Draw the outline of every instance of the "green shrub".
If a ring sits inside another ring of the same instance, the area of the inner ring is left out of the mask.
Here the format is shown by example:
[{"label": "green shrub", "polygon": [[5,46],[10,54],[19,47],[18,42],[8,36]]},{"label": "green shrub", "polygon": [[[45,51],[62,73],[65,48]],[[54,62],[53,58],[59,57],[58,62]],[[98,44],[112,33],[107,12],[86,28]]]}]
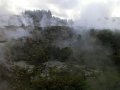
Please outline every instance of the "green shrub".
[{"label": "green shrub", "polygon": [[85,78],[83,73],[81,72],[83,71],[79,71],[79,73],[74,69],[75,70],[71,72],[72,66],[71,69],[63,69],[59,71],[60,70],[56,70],[56,68],[51,68],[47,69],[48,71],[45,76],[43,75],[46,69],[44,66],[41,66],[37,67],[33,67],[35,68],[30,70],[28,69],[18,67],[14,67],[13,70],[12,75],[14,76],[11,79],[11,89],[14,90],[85,90],[86,86]]}]

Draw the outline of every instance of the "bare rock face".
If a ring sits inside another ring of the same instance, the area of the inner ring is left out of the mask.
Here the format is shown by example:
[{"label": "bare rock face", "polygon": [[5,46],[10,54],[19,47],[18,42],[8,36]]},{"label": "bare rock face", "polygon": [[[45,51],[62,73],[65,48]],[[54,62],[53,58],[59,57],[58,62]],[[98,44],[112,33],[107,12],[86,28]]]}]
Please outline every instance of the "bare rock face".
[{"label": "bare rock face", "polygon": [[0,43],[3,43],[7,41],[6,35],[3,29],[0,29]]},{"label": "bare rock face", "polygon": [[24,37],[29,37],[30,35],[30,33],[29,32],[34,29],[31,27],[25,27],[19,26],[21,27],[13,26],[7,26],[5,27],[0,27],[0,43],[4,43],[10,40],[17,39]]},{"label": "bare rock face", "polygon": [[65,68],[67,66],[63,63],[58,61],[49,61],[43,64],[47,67],[45,68],[57,68],[58,69]]}]

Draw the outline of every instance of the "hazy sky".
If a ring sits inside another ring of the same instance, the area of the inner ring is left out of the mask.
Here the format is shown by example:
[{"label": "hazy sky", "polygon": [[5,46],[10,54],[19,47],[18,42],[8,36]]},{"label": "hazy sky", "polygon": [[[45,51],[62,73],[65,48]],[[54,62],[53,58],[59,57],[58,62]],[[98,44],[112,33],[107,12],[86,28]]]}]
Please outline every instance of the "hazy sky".
[{"label": "hazy sky", "polygon": [[4,13],[12,12],[13,13],[18,14],[18,13],[28,9],[31,10],[39,9],[43,9],[47,10],[50,9],[52,11],[53,15],[66,18],[77,19],[79,17],[88,17],[92,18],[92,17],[96,18],[105,17],[112,17],[110,16],[116,17],[120,17],[120,0],[0,0],[0,10],[1,14]]}]

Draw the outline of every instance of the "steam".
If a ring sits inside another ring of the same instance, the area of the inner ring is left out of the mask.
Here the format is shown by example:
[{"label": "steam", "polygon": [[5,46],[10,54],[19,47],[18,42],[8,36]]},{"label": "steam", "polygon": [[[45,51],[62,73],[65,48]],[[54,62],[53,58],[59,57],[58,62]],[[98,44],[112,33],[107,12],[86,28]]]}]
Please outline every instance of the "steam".
[{"label": "steam", "polygon": [[[21,8],[22,4],[19,5],[21,6],[16,6],[18,5],[17,0],[10,0],[11,2],[15,1],[15,7],[11,6],[13,4],[9,4],[8,0],[0,0],[0,12],[1,10],[0,19],[0,64],[4,64],[6,67],[7,65],[5,57],[6,49],[6,42],[15,39],[17,39],[31,36],[30,31],[34,30],[36,26],[38,27],[57,26],[68,26],[73,27],[73,26],[77,29],[77,33],[81,34],[82,38],[79,42],[75,43],[76,39],[75,37],[73,40],[75,42],[69,41],[65,41],[63,45],[67,45],[66,46],[70,43],[71,43],[71,47],[73,48],[75,53],[74,58],[76,55],[76,57],[80,56],[81,60],[77,59],[79,63],[80,64],[87,65],[85,66],[89,67],[102,70],[107,68],[105,67],[109,67],[113,66],[113,63],[108,56],[112,55],[111,54],[111,49],[108,48],[103,46],[98,42],[94,40],[95,38],[88,35],[87,31],[83,31],[91,28],[102,29],[120,29],[120,18],[112,17],[111,16],[113,11],[114,5],[110,3],[103,3],[104,0],[100,0],[103,2],[96,2],[83,5],[85,0],[81,0],[81,2],[77,0],[74,1],[76,2],[72,4],[73,0],[65,0],[65,4],[63,1],[57,1],[53,0],[47,1],[49,0],[45,0],[42,2],[44,3],[39,5],[37,0],[34,1],[30,0],[27,2],[34,2],[33,5],[30,4],[28,9],[42,9],[40,8],[47,9],[51,9],[53,16],[50,11],[39,10],[29,11],[27,13],[24,13],[16,15],[18,9],[18,11],[26,10],[24,9],[27,7]],[[65,17],[72,18],[74,21],[74,25],[72,25],[72,20],[63,19],[57,18],[60,16],[61,17],[67,18]],[[2,82],[4,83],[0,84],[0,89],[5,86],[7,86],[6,82]],[[59,43],[63,43],[59,40],[58,43],[60,45]],[[112,68],[116,73],[116,69]],[[77,26],[84,27],[82,28],[77,27]],[[32,7],[35,5],[37,7]],[[107,70],[106,70],[108,72],[112,72]],[[18,7],[17,8],[17,9],[14,8]],[[57,16],[59,16],[58,17],[54,17]],[[26,6],[28,5],[23,5]]]},{"label": "steam", "polygon": [[[0,16],[1,14],[0,22],[0,26],[5,26],[8,20],[7,18],[9,18],[9,15],[14,14],[18,14],[19,17],[20,11],[21,12],[22,12],[27,9],[30,10],[42,9],[47,10],[51,10],[53,15],[56,16],[65,18],[69,19],[73,19],[75,23],[75,26],[79,26],[93,28],[104,29],[102,28],[109,29],[120,29],[119,22],[120,24],[120,19],[119,19],[114,16],[119,16],[119,12],[116,13],[115,11],[116,9],[119,10],[119,6],[120,2],[119,0],[96,0],[75,0],[64,0],[64,2],[62,1],[50,0],[45,0],[42,2],[41,2],[38,0],[33,0],[35,1],[29,0],[30,1],[26,0],[27,1],[21,0],[22,1],[16,0],[17,1],[11,0],[0,0],[0,12],[1,10]],[[10,25],[21,26],[21,21],[15,19],[18,18],[18,17],[13,15],[11,18],[10,16],[11,20],[7,25]],[[21,17],[22,19],[22,23],[23,21],[25,26],[32,25],[30,18],[23,15]],[[46,15],[44,15],[43,18],[39,24],[41,24],[42,27],[48,26],[48,22],[52,21],[47,19],[46,20]],[[52,20],[53,23],[51,24],[55,25],[56,23],[56,20]],[[114,17],[116,18],[113,18]],[[31,22],[28,22],[29,21]],[[55,21],[55,24],[54,23]]]},{"label": "steam", "polygon": [[93,3],[89,5],[85,8],[83,9],[82,10],[79,20],[76,20],[75,22],[75,26],[79,26],[92,28],[103,29],[120,29],[119,22],[120,24],[120,19],[116,17],[113,17],[111,16],[113,12],[112,9],[114,8],[112,3],[110,6],[110,3]]}]

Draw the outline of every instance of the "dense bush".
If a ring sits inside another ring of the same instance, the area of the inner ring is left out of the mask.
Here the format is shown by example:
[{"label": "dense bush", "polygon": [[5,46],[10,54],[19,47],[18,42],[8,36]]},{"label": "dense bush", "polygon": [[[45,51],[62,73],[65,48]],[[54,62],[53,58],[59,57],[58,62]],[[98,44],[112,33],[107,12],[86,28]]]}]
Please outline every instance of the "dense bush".
[{"label": "dense bush", "polygon": [[97,35],[97,37],[105,47],[111,48],[112,52],[111,50],[112,54],[111,58],[113,61],[118,67],[119,69],[120,61],[120,32],[118,31],[113,31],[115,32],[108,30],[101,30],[103,31],[99,31]]},{"label": "dense bush", "polygon": [[[14,75],[14,79],[10,80],[13,87],[13,90],[87,90],[95,90],[99,88],[98,90],[102,90],[101,89],[105,90],[109,89],[110,90],[119,90],[119,84],[120,80],[118,71],[116,69],[116,65],[119,71],[120,69],[120,33],[119,31],[101,30],[97,31],[92,29],[91,31],[84,32],[81,34],[72,33],[71,28],[58,26],[55,26],[51,27],[47,27],[43,30],[37,26],[34,31],[31,32],[32,36],[32,37],[28,38],[24,38],[19,40],[16,40],[13,45],[10,46],[9,51],[10,52],[7,57],[13,62],[24,61],[28,64],[28,69],[23,68],[19,67],[14,67],[13,70],[12,74]],[[44,64],[48,62],[53,60],[52,64],[56,64],[53,62],[58,61],[64,63],[70,67],[68,69],[64,68],[60,70],[56,69],[58,67],[50,68],[44,66]],[[29,68],[29,64],[34,66],[34,68]],[[68,65],[71,64],[77,68]],[[61,44],[61,43],[65,43],[66,44]]]},{"label": "dense bush", "polygon": [[15,44],[14,46],[10,47],[10,54],[11,52],[10,56],[9,56],[12,61],[24,61],[30,64],[35,65],[41,65],[41,63],[43,63],[47,61],[52,60],[65,61],[69,59],[72,54],[72,49],[70,47],[60,48],[52,45],[52,46],[50,45],[46,47],[44,46],[42,46],[42,44],[36,42],[28,44],[30,43],[26,42],[25,42],[23,46],[20,46]]},{"label": "dense bush", "polygon": [[109,30],[102,30],[98,32],[97,37],[98,39],[102,41],[102,44],[110,46],[112,46],[114,41],[113,32]]},{"label": "dense bush", "polygon": [[81,71],[77,72],[75,68],[74,71],[71,72],[70,69],[63,69],[59,71],[60,70],[56,70],[56,68],[52,68],[46,69],[49,71],[46,73],[44,73],[45,69],[42,65],[42,67],[38,66],[40,67],[34,67],[34,69],[30,70],[23,68],[18,67],[14,67],[12,74],[14,74],[14,76],[11,81],[11,86],[12,90],[84,90],[86,87],[85,79],[84,75]]}]

